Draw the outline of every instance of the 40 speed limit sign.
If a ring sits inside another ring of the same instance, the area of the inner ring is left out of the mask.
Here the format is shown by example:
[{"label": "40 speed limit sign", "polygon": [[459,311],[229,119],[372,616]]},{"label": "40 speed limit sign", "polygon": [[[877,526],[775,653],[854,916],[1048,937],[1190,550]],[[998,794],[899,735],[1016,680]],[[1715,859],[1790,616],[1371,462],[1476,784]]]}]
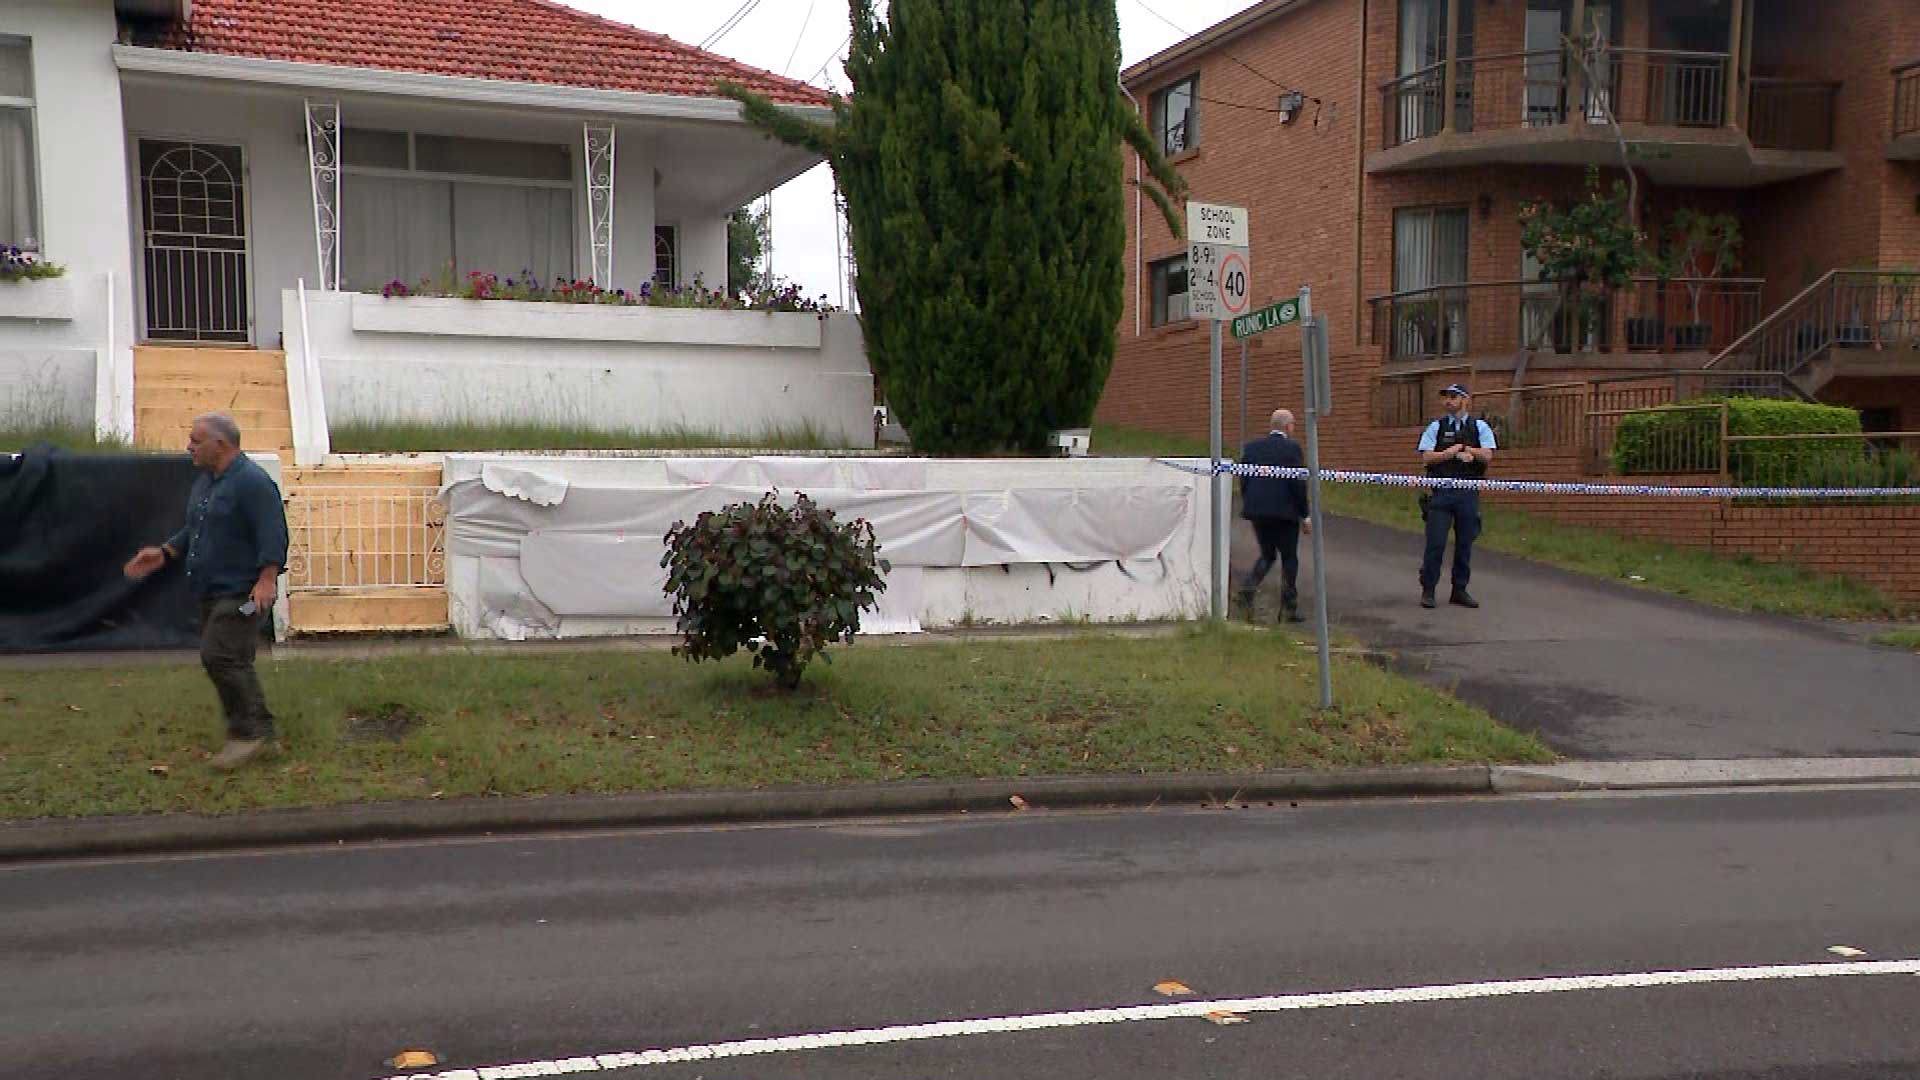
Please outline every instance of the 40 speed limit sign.
[{"label": "40 speed limit sign", "polygon": [[1248,216],[1245,208],[1201,203],[1188,203],[1188,235],[1190,239],[1188,262],[1188,308],[1191,319],[1219,321],[1234,318],[1249,313],[1252,285],[1250,278]]}]

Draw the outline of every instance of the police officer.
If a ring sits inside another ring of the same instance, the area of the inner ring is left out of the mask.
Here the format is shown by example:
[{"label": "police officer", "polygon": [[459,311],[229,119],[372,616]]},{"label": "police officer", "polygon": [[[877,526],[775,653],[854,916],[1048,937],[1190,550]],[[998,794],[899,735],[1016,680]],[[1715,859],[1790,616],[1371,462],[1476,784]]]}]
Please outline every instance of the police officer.
[{"label": "police officer", "polygon": [[[1450,603],[1472,609],[1481,606],[1468,593],[1472,545],[1480,530],[1479,493],[1473,489],[1437,488],[1422,500],[1426,529],[1424,557],[1420,573],[1422,608],[1435,608],[1435,595],[1450,528],[1455,534]],[[1427,426],[1418,447],[1427,476],[1438,478],[1484,479],[1496,446],[1492,428],[1469,412],[1470,392],[1458,383],[1449,385],[1441,392],[1445,414]]]}]

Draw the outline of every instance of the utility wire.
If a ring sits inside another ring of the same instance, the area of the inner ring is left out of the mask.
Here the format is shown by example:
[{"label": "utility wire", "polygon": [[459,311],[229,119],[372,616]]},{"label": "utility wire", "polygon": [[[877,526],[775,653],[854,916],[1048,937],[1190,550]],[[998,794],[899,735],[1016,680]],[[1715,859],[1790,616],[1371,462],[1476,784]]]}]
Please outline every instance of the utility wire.
[{"label": "utility wire", "polygon": [[699,44],[700,49],[710,49],[734,29],[757,8],[760,0],[744,0],[741,7],[724,23]]},{"label": "utility wire", "polygon": [[815,0],[811,0],[801,27],[796,36],[792,51],[781,72],[783,76],[788,75],[808,26],[815,7]]},{"label": "utility wire", "polygon": [[[1219,51],[1239,66],[1282,91],[1291,91],[1295,89],[1281,83],[1225,49]],[[1133,0],[1140,8],[1185,37],[1193,37],[1191,33],[1150,6],[1143,0]],[[1302,95],[1317,105],[1322,104],[1319,98],[1308,95]],[[1235,104],[1228,102],[1215,102],[1219,104]],[[1279,112],[1278,108],[1266,111]],[[1242,106],[1248,108],[1252,106]]]},{"label": "utility wire", "polygon": [[840,58],[842,50],[846,49],[851,42],[852,32],[850,31],[848,35],[810,77],[805,82],[811,83],[820,78],[834,62]]}]

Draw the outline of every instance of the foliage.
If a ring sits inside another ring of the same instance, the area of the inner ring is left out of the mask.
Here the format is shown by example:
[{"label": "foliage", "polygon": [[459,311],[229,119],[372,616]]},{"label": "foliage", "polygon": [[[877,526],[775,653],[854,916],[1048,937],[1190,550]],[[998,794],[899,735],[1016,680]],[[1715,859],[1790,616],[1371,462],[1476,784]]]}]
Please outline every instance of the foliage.
[{"label": "foliage", "polygon": [[834,123],[812,122],[734,84],[720,89],[743,103],[746,117],[774,137],[828,158],[847,204],[869,359],[917,449],[937,454],[972,454],[1006,448],[1043,453],[1051,431],[1087,425],[1112,364],[1125,281],[1124,142],[1137,150],[1158,183],[1141,184],[1178,235],[1180,222],[1169,197],[1184,193],[1184,182],[1164,161],[1120,87],[1118,22],[1113,0],[1031,0],[977,4],[893,0],[883,21],[870,0],[851,3],[850,99],[833,98]]},{"label": "foliage", "polygon": [[491,272],[473,271],[457,282],[449,274],[412,284],[398,280],[388,282],[379,292],[384,298],[429,297],[620,306],[640,306],[781,312],[827,313],[834,310],[823,293],[818,299],[806,297],[795,283],[774,281],[739,296],[707,288],[699,276],[686,287],[658,287],[652,282],[644,282],[638,290],[605,289],[593,282],[562,278],[544,283],[530,271],[503,280]]},{"label": "foliage", "polygon": [[1529,200],[1521,204],[1522,248],[1538,262],[1541,280],[1562,282],[1583,310],[1596,310],[1606,292],[1627,287],[1635,274],[1659,268],[1659,262],[1648,253],[1645,233],[1632,221],[1628,189],[1617,181],[1610,191],[1603,191],[1598,168],[1588,168],[1585,195],[1564,208],[1550,202]]},{"label": "foliage", "polygon": [[[1720,465],[1719,411],[1697,406],[1726,402],[1729,436],[1779,436],[1825,434],[1861,434],[1859,413],[1849,408],[1792,401],[1734,397],[1710,398],[1643,411],[1622,418],[1614,439],[1613,466],[1619,474],[1718,472]],[[1736,486],[1880,486],[1881,467],[1870,461],[1865,438],[1788,440],[1773,442],[1733,442],[1728,449],[1728,470]]]},{"label": "foliage", "polygon": [[770,246],[771,221],[769,208],[756,211],[751,207],[740,207],[731,214],[728,221],[727,250],[728,254],[727,293],[739,297],[770,288],[772,284],[771,277],[760,268]]},{"label": "foliage", "polygon": [[702,512],[693,523],[677,522],[666,536],[667,553],[661,558],[683,641],[673,652],[692,661],[724,659],[744,647],[754,654],[754,666],[768,669],[785,689],[796,687],[807,664],[833,643],[850,641],[860,626],[860,613],[875,606],[890,564],[878,558],[873,526],[861,518],[844,524],[802,493],[789,509],[771,492],[756,503],[737,503],[717,512]]},{"label": "foliage", "polygon": [[[1739,219],[1730,213],[1706,214],[1688,207],[1675,212],[1671,222],[1672,235],[1676,246],[1671,259],[1663,267],[1662,277],[1677,275],[1715,279],[1739,266],[1739,253],[1743,240]],[[1703,287],[1697,283],[1688,283],[1694,322],[1699,322],[1699,308]]]},{"label": "foliage", "polygon": [[36,254],[12,245],[0,245],[0,282],[13,283],[28,280],[51,279],[64,275],[65,268],[57,264],[41,260]]}]

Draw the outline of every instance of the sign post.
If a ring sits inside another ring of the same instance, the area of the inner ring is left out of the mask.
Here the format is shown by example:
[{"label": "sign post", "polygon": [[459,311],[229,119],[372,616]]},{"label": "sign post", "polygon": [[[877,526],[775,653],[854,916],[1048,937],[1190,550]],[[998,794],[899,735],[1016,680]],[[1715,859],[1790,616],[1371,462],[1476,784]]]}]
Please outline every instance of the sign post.
[{"label": "sign post", "polygon": [[1302,314],[1303,383],[1305,403],[1315,602],[1315,626],[1318,648],[1320,708],[1326,710],[1333,706],[1331,678],[1321,477],[1318,424],[1319,416],[1331,412],[1331,390],[1327,332],[1323,322],[1310,314],[1311,296],[1309,286],[1302,286],[1298,308]]},{"label": "sign post", "polygon": [[1224,494],[1226,478],[1218,471],[1222,457],[1222,320],[1248,314],[1251,294],[1248,215],[1246,208],[1190,202],[1187,209],[1189,317],[1210,320],[1209,365],[1209,442],[1212,471],[1210,478],[1210,530],[1211,548],[1210,611],[1213,621],[1224,620],[1227,610],[1229,552],[1225,517],[1230,501]]}]

